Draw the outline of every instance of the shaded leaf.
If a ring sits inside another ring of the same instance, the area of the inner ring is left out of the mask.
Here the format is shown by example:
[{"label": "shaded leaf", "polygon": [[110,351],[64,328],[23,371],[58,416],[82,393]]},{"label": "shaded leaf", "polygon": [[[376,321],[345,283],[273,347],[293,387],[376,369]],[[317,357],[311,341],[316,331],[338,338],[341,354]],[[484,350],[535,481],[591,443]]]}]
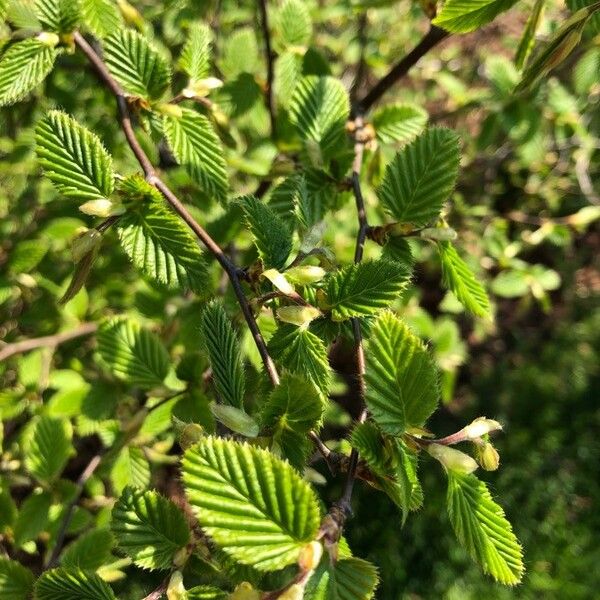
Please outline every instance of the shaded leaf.
[{"label": "shaded leaf", "polygon": [[0,556],[0,597],[4,600],[28,600],[33,589],[34,577],[30,570],[26,568],[17,562]]},{"label": "shaded leaf", "polygon": [[25,456],[25,467],[37,479],[44,482],[49,482],[55,479],[63,470],[71,453],[72,426],[68,420],[42,415],[30,423],[26,433]]},{"label": "shaded leaf", "polygon": [[393,104],[384,106],[376,111],[373,116],[372,121],[378,140],[385,144],[400,143],[405,143],[409,142],[422,132],[426,125],[429,113],[419,106],[408,104]]},{"label": "shaded leaf", "polygon": [[116,597],[107,583],[94,573],[84,571],[77,569],[58,568],[44,572],[35,585],[35,600],[116,600]]},{"label": "shaded leaf", "polygon": [[378,582],[378,576],[376,567],[367,561],[353,557],[345,557],[332,564],[324,559],[307,584],[304,596],[305,600],[368,600],[373,598]]}]

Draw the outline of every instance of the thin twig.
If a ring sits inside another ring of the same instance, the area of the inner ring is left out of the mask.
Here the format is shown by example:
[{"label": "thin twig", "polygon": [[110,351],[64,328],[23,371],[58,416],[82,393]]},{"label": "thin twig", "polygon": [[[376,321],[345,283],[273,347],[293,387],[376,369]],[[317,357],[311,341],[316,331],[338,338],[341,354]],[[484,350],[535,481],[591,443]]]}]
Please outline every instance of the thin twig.
[{"label": "thin twig", "polygon": [[270,120],[272,138],[276,140],[276,117],[273,91],[274,75],[274,57],[271,45],[271,39],[269,25],[269,21],[267,5],[267,0],[259,0],[258,4],[260,12],[260,23],[264,41],[265,59],[267,71],[266,94],[266,102]]},{"label": "thin twig", "polygon": [[0,349],[0,362],[1,362],[16,354],[24,353],[39,348],[47,347],[54,348],[61,344],[77,338],[92,334],[97,330],[98,325],[95,323],[85,323],[76,329],[52,335],[28,339],[8,344]]},{"label": "thin twig", "polygon": [[67,530],[70,524],[76,507],[83,492],[84,486],[94,473],[100,464],[103,456],[102,452],[93,456],[80,476],[77,481],[74,496],[67,506],[66,512],[57,535],[55,544],[51,555],[46,564],[45,569],[52,568],[57,562],[59,556],[62,549]]},{"label": "thin twig", "polygon": [[360,47],[360,54],[356,69],[354,80],[350,89],[350,98],[352,105],[356,102],[362,84],[364,79],[366,68],[366,62],[365,58],[366,46],[368,41],[367,32],[368,19],[366,10],[359,17],[357,32],[357,36]]},{"label": "thin twig", "polygon": [[432,25],[429,30],[420,41],[412,50],[390,69],[390,70],[362,99],[358,101],[355,107],[355,115],[363,113],[367,111],[394,85],[429,51],[450,34],[442,29]]},{"label": "thin twig", "polygon": [[149,594],[141,600],[158,600],[163,597],[166,592],[168,588],[169,582],[169,578],[167,578],[154,590]]}]

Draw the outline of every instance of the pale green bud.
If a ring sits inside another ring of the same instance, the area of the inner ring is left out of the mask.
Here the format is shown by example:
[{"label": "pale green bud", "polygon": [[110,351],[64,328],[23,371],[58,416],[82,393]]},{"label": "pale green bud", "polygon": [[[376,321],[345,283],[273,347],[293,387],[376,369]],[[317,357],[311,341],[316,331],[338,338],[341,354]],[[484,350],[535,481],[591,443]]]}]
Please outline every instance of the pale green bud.
[{"label": "pale green bud", "polygon": [[322,313],[318,308],[311,306],[287,306],[277,309],[276,313],[278,319],[284,322],[296,325],[300,327],[306,327],[310,322],[319,317]]},{"label": "pale green bud", "polygon": [[249,415],[244,411],[235,407],[227,405],[220,405],[213,402],[210,405],[210,409],[216,419],[233,432],[252,438],[258,435],[260,428],[257,422]]},{"label": "pale green bud", "polygon": [[289,283],[284,274],[281,273],[275,269],[269,269],[262,273],[263,277],[267,278],[278,290],[287,295],[293,294],[295,290],[294,290],[293,286]]},{"label": "pale green bud", "polygon": [[278,596],[279,600],[302,600],[304,596],[304,586],[300,584],[294,584],[291,586],[281,594]]},{"label": "pale green bud", "polygon": [[478,468],[477,462],[470,456],[460,451],[450,447],[439,444],[433,443],[427,446],[427,450],[430,455],[438,460],[448,470],[466,474],[471,473]]},{"label": "pale green bud", "polygon": [[301,549],[298,560],[298,564],[301,570],[306,571],[311,571],[315,569],[320,562],[323,552],[323,547],[321,543],[316,541],[312,541]]},{"label": "pale green bud", "polygon": [[223,81],[215,77],[209,77],[207,78],[195,81],[190,81],[190,85],[183,90],[182,94],[186,97],[190,98],[207,96],[210,92],[223,86]]},{"label": "pale green bud", "polygon": [[171,576],[167,590],[167,596],[168,600],[187,600],[188,596],[183,583],[183,577],[180,571],[175,571]]},{"label": "pale green bud", "polygon": [[327,272],[322,267],[309,265],[300,266],[289,268],[285,273],[286,278],[291,282],[300,285],[309,285],[321,281],[325,276]]},{"label": "pale green bud", "polygon": [[457,237],[457,233],[454,229],[447,227],[432,227],[423,229],[420,233],[420,237],[438,241],[454,241]]},{"label": "pale green bud", "polygon": [[124,208],[114,204],[111,200],[104,198],[88,201],[79,206],[79,210],[85,214],[98,217],[105,218],[114,215],[121,214],[124,212]]},{"label": "pale green bud", "polygon": [[466,439],[474,440],[488,434],[493,431],[502,430],[502,425],[498,422],[492,419],[489,419],[485,417],[479,417],[470,424],[464,427],[463,431]]},{"label": "pale green bud", "polygon": [[42,32],[37,35],[36,39],[45,45],[51,48],[55,47],[59,44],[60,40],[59,36],[57,34],[50,32]]},{"label": "pale green bud", "polygon": [[498,469],[500,459],[499,454],[494,446],[490,442],[486,441],[481,444],[477,444],[475,447],[476,456],[478,461],[482,468],[488,471],[493,471]]},{"label": "pale green bud", "polygon": [[229,600],[260,600],[261,596],[260,591],[255,589],[250,583],[246,582],[241,582],[229,596]]},{"label": "pale green bud", "polygon": [[155,109],[162,114],[173,117],[178,118],[182,118],[183,115],[183,111],[182,107],[176,104],[168,103],[161,103],[157,105],[156,104]]}]

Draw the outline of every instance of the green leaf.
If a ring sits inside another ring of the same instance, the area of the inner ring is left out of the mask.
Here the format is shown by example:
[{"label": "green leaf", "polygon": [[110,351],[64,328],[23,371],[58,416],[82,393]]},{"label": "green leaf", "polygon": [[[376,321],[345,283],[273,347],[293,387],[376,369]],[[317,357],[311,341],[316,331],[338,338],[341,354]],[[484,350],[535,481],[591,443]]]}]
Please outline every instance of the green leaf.
[{"label": "green leaf", "polygon": [[60,193],[69,198],[80,200],[92,200],[109,197],[114,188],[114,176],[111,157],[105,149],[97,136],[77,123],[73,118],[59,111],[50,111],[45,118],[40,121],[36,129],[36,150],[39,161],[47,176],[52,182]]},{"label": "green leaf", "polygon": [[4,600],[29,600],[33,588],[34,576],[29,570],[17,562],[0,556],[0,597]]},{"label": "green leaf", "polygon": [[10,254],[10,262],[9,260],[10,271],[16,274],[31,272],[42,260],[48,251],[48,247],[40,239],[33,239],[29,240],[24,240],[16,244],[13,248]]},{"label": "green leaf", "polygon": [[578,94],[583,95],[588,94],[594,84],[600,80],[600,48],[594,46],[587,51],[579,60],[576,65],[573,72],[573,82],[575,90]]},{"label": "green leaf", "polygon": [[62,555],[60,560],[61,566],[68,568],[76,568],[94,571],[104,564],[109,561],[115,541],[110,531],[105,528],[99,528],[90,530],[79,537],[66,548]]},{"label": "green leaf", "polygon": [[212,36],[210,28],[205,23],[194,23],[189,29],[184,47],[183,47],[179,61],[179,65],[183,71],[187,74],[190,80],[190,86],[207,77],[210,72],[211,46]]},{"label": "green leaf", "polygon": [[379,199],[389,214],[402,223],[410,223],[417,227],[425,226],[439,216],[442,206],[453,190],[458,175],[459,159],[458,136],[450,129],[435,127],[427,130],[398,153],[386,169],[383,182],[378,192]]},{"label": "green leaf", "polygon": [[256,32],[251,28],[244,27],[236,30],[228,36],[225,42],[223,50],[223,58],[220,64],[222,72],[228,80],[232,80],[242,73],[254,74],[259,69],[260,60],[256,38]]},{"label": "green leaf", "polygon": [[245,389],[245,373],[238,338],[222,305],[217,302],[210,302],[202,312],[200,325],[213,373],[213,379],[215,387],[220,399],[227,404],[243,409]]},{"label": "green leaf", "polygon": [[304,144],[304,148],[312,164],[316,166],[322,165],[343,151],[347,143],[345,124],[349,116],[349,101],[347,92],[341,82],[332,77],[307,76],[300,80],[295,89],[289,108],[290,118]]},{"label": "green leaf", "polygon": [[327,300],[323,308],[331,311],[331,316],[334,321],[342,321],[352,317],[368,316],[390,305],[398,297],[405,286],[408,276],[401,266],[396,263],[381,260],[364,262],[346,267],[334,273],[326,280],[325,289]]},{"label": "green leaf", "polygon": [[303,546],[315,539],[320,524],[320,513],[317,498],[310,486],[287,463],[276,458],[268,451],[229,440],[209,437],[185,452],[182,466],[184,486],[189,500],[204,531],[228,554],[240,563],[252,566],[261,571],[277,570],[296,562]]},{"label": "green leaf", "polygon": [[0,106],[10,105],[22,100],[37,86],[44,80],[53,67],[59,51],[36,39],[31,38],[15,43],[6,50],[0,59]]},{"label": "green leaf", "polygon": [[282,106],[286,108],[289,106],[296,83],[302,77],[302,56],[292,50],[286,50],[279,55],[275,64],[274,87],[274,94],[277,101]]},{"label": "green leaf", "polygon": [[426,125],[428,117],[427,111],[417,105],[405,104],[393,104],[382,107],[375,112],[372,119],[372,123],[379,141],[385,144],[401,143],[404,144],[411,141],[422,132]]},{"label": "green leaf", "polygon": [[403,433],[407,427],[421,427],[437,406],[439,393],[438,388],[437,375],[433,360],[423,342],[409,330],[407,326],[393,312],[387,311],[379,316],[373,325],[369,334],[365,378],[366,387],[365,400],[373,418],[383,431],[395,435]]},{"label": "green leaf", "polygon": [[321,394],[327,396],[331,380],[331,373],[326,346],[319,337],[307,329],[288,324],[282,324],[277,329],[269,341],[268,348],[271,355],[281,365],[293,373],[299,374],[309,379],[317,387]]},{"label": "green leaf", "polygon": [[158,387],[162,385],[165,378],[169,372],[169,355],[157,336],[132,321],[121,319],[108,320],[100,326],[97,336],[98,350],[101,357],[104,362],[116,376],[127,381],[132,385],[148,388]]},{"label": "green leaf", "polygon": [[35,0],[35,13],[45,31],[51,31],[59,33],[70,33],[76,28],[80,18],[80,11],[79,0]]},{"label": "green leaf", "polygon": [[117,600],[109,585],[94,573],[84,571],[77,569],[58,568],[44,572],[35,585],[35,600]]},{"label": "green leaf", "polygon": [[266,204],[252,196],[245,196],[237,200],[244,211],[247,226],[251,232],[260,257],[265,267],[279,270],[284,268],[292,248],[292,237],[289,229],[274,211]]},{"label": "green leaf", "polygon": [[360,459],[366,462],[374,479],[374,484],[386,493],[395,504],[402,510],[404,523],[409,511],[418,509],[422,504],[423,493],[417,475],[417,458],[400,439],[383,435],[373,423],[358,423],[352,431],[351,444],[359,453]]},{"label": "green leaf", "polygon": [[111,73],[129,95],[140,97],[149,101],[158,100],[163,96],[170,86],[171,75],[169,64],[163,56],[140,34],[130,29],[121,29],[104,40],[104,59]]},{"label": "green leaf", "polygon": [[31,422],[26,433],[26,442],[24,446],[25,452],[25,467],[35,478],[43,482],[51,482],[61,473],[67,462],[71,452],[72,427],[68,420],[42,415]]},{"label": "green leaf", "polygon": [[[161,195],[140,177],[134,184],[141,193],[146,188],[146,198],[131,204],[128,211],[119,220],[116,225],[121,245],[135,266],[156,281],[166,286],[193,290],[197,292],[205,292],[209,286],[210,281],[200,247],[185,224],[165,206]],[[121,189],[128,196],[123,185]]]},{"label": "green leaf", "polygon": [[223,202],[227,199],[228,181],[224,156],[220,141],[207,118],[189,109],[182,109],[182,117],[164,116],[164,130],[169,146],[178,162],[185,166],[191,178],[208,194]]},{"label": "green leaf", "polygon": [[308,45],[312,36],[312,24],[310,14],[306,3],[299,0],[284,0],[284,1],[278,13],[277,26],[279,37],[284,47],[304,47]]},{"label": "green leaf", "polygon": [[332,564],[324,559],[307,584],[303,600],[368,600],[373,598],[378,582],[378,576],[376,567],[367,561],[353,557],[345,557]]},{"label": "green leaf", "polygon": [[104,38],[118,30],[122,27],[122,17],[113,0],[80,0],[81,6],[82,18],[87,28],[98,38]]},{"label": "green leaf", "polygon": [[544,9],[546,0],[536,0],[532,11],[528,18],[526,26],[518,46],[515,58],[515,65],[518,69],[522,69],[535,43],[535,36],[541,21],[541,19]]},{"label": "green leaf", "polygon": [[261,419],[263,427],[267,429],[290,463],[300,470],[304,468],[306,456],[310,448],[307,438],[308,431],[319,427],[324,409],[324,404],[321,397],[313,384],[296,374],[285,373],[282,377],[280,383],[271,393],[262,408]]},{"label": "green leaf", "polygon": [[179,550],[187,545],[190,539],[190,532],[182,511],[171,501],[152,491],[137,490],[127,486],[112,510],[111,528],[117,539],[119,547],[139,566],[146,569],[171,569],[174,556]]},{"label": "green leaf", "polygon": [[521,580],[524,569],[522,558],[522,549],[501,507],[494,502],[485,484],[471,474],[463,474],[447,470],[448,480],[447,504],[449,517],[453,528],[459,540],[469,553],[482,567],[484,571],[503,584],[514,585]]},{"label": "green leaf", "polygon": [[20,547],[26,542],[37,539],[38,535],[45,530],[48,524],[50,507],[51,507],[52,499],[49,493],[37,490],[31,493],[23,502],[20,507],[14,527],[14,543],[16,547]]},{"label": "green leaf", "polygon": [[490,316],[490,305],[488,296],[482,284],[459,254],[455,247],[449,242],[437,242],[442,268],[443,284],[452,291],[465,308],[477,316]]},{"label": "green leaf", "polygon": [[129,485],[142,489],[146,487],[150,484],[151,474],[149,462],[141,448],[129,446],[121,450],[111,469],[111,480],[114,490],[118,494]]},{"label": "green leaf", "polygon": [[447,0],[444,4],[442,9],[433,20],[432,23],[452,33],[466,33],[479,28],[495,19],[497,15],[510,9],[516,2],[516,0]]}]

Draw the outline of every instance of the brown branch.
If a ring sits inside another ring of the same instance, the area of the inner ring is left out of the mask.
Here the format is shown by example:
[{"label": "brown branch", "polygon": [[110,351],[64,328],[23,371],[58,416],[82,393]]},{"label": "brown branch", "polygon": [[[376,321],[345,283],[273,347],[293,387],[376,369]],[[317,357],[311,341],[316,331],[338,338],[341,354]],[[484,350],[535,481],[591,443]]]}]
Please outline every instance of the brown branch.
[{"label": "brown branch", "polygon": [[274,140],[276,137],[276,119],[274,97],[273,93],[274,75],[274,57],[271,45],[271,38],[269,28],[269,21],[267,5],[267,0],[259,0],[258,4],[260,12],[260,23],[264,41],[265,55],[265,59],[267,71],[266,94],[266,103],[269,115],[271,128],[271,135]]},{"label": "brown branch", "polygon": [[92,334],[96,331],[98,327],[96,323],[85,323],[76,329],[52,335],[29,339],[7,344],[0,349],[0,362],[1,362],[16,354],[24,353],[38,348],[47,347],[54,348],[61,344],[77,338]]},{"label": "brown branch", "polygon": [[355,107],[355,116],[363,113],[367,111],[394,85],[407,74],[410,69],[428,52],[449,35],[446,31],[433,25],[420,41],[412,50],[390,69],[390,70],[362,99],[358,101]]},{"label": "brown branch", "polygon": [[134,154],[144,173],[147,181],[159,190],[171,207],[191,229],[196,236],[213,255],[227,274],[245,319],[247,323],[259,352],[266,371],[273,385],[277,385],[280,380],[274,363],[268,353],[267,347],[241,285],[239,271],[235,265],[224,253],[220,247],[203,227],[197,222],[179,199],[159,176],[151,162],[138,141],[133,128],[127,97],[124,91],[116,80],[112,76],[101,58],[80,33],[76,32],[74,36],[75,43],[92,63],[101,79],[111,91],[116,98],[120,123],[128,144]]},{"label": "brown branch", "polygon": [[141,600],[160,600],[164,595],[167,591],[169,584],[169,578],[166,578],[158,587],[149,594]]}]

